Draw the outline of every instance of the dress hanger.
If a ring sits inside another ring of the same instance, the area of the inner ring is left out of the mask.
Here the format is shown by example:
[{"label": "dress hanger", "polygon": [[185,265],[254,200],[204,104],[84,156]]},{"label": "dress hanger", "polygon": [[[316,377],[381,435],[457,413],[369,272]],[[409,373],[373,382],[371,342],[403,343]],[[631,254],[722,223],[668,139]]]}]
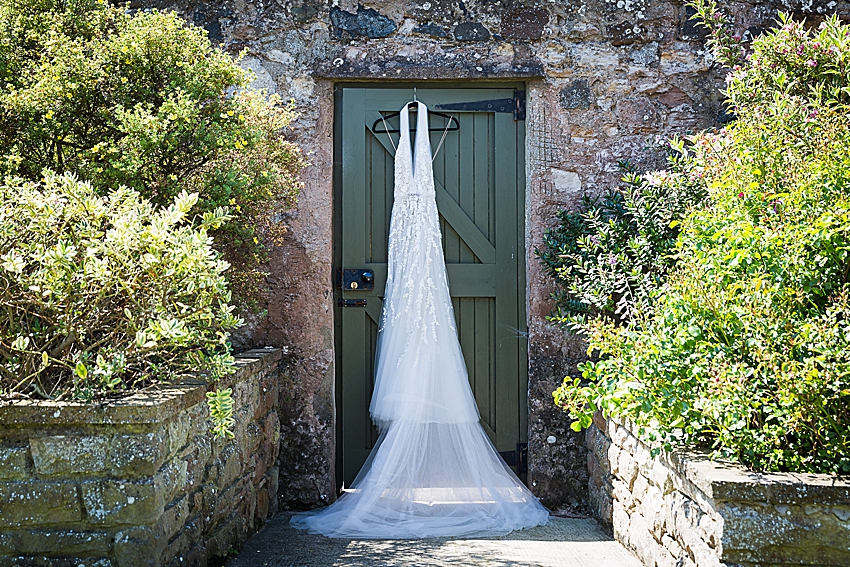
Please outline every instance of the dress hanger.
[{"label": "dress hanger", "polygon": [[[372,126],[372,133],[377,134],[386,133],[394,150],[397,151],[397,147],[392,138],[391,133],[400,133],[400,129],[390,129],[387,124],[386,120],[400,115],[400,111],[393,112],[385,114],[381,110],[380,118],[375,121]],[[432,156],[432,163],[441,148],[449,131],[457,131],[460,127],[459,121],[453,116],[438,112],[430,112],[429,115],[434,115],[448,119],[445,128],[429,128],[429,131],[442,131],[443,133],[438,145]],[[406,107],[414,111],[418,111],[418,101],[416,95],[416,88],[414,86],[413,101],[407,103]],[[379,122],[383,124],[384,130],[378,130],[377,128]],[[410,132],[416,132],[415,126]]]},{"label": "dress hanger", "polygon": [[[385,113],[381,112],[381,118],[374,121],[372,128],[373,133],[378,134],[384,134],[399,133],[400,129],[389,129],[386,120],[399,116],[400,112]],[[446,131],[456,131],[460,129],[459,121],[453,116],[438,112],[430,112],[430,116],[438,116],[448,120]],[[415,110],[417,101],[415,100],[407,104],[411,109]],[[444,131],[444,128],[439,127],[437,128],[429,128],[429,131]],[[382,122],[385,128],[379,131],[378,127]],[[413,127],[410,132],[415,132],[417,128]]]},{"label": "dress hanger", "polygon": [[[397,129],[390,129],[387,125],[386,120],[399,116],[401,112],[398,111],[385,114],[381,111],[381,117],[374,122],[372,126],[373,133],[380,134],[384,133],[388,134],[401,132]],[[429,131],[455,131],[460,129],[459,121],[453,116],[443,113],[433,111],[429,113],[432,116],[438,116],[448,120],[447,128],[429,128]],[[418,101],[416,93],[416,87],[414,87],[413,100],[407,104],[408,108],[414,111],[418,110]],[[382,130],[377,129],[379,123],[383,123],[384,129]],[[413,127],[410,131],[415,132],[417,128]],[[453,127],[450,126],[454,123]]]},{"label": "dress hanger", "polygon": [[[459,124],[454,117],[440,113],[431,113],[443,116],[447,116],[449,120],[443,130],[443,133],[436,149],[432,155],[432,164],[435,159],[444,142],[449,131],[459,130]],[[394,151],[397,151],[397,147],[390,134],[392,132],[401,132],[398,130],[389,130],[385,118],[383,114],[381,114],[381,118],[377,119],[383,123],[384,127],[384,131],[376,131],[375,127],[378,121],[373,124],[373,132],[377,134],[380,133],[387,133],[390,142],[393,147]],[[458,125],[454,128],[450,128],[453,119]],[[439,129],[429,129],[429,131],[439,131]],[[416,103],[415,99],[414,102],[408,103],[408,105]],[[410,131],[415,132],[415,128]],[[399,111],[393,114],[399,114]]]}]

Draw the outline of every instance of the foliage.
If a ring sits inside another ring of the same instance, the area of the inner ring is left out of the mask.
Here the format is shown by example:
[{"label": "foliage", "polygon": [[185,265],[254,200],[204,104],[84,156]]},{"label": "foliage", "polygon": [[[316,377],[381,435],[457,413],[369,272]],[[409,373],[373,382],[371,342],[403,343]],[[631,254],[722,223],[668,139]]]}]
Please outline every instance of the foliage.
[{"label": "foliage", "polygon": [[701,25],[708,30],[707,44],[715,59],[728,68],[733,69],[745,60],[746,52],[741,43],[741,36],[733,33],[732,24],[728,16],[719,10],[716,0],[696,0],[688,4],[696,10],[692,19],[697,20],[697,24]]},{"label": "foliage", "polygon": [[[246,88],[251,76],[222,51],[213,47],[202,29],[189,26],[175,14],[147,11],[132,13],[98,0],[0,0],[0,155],[0,172],[38,181],[44,169],[73,172],[100,190],[127,186],[159,205],[166,205],[185,190],[199,195],[198,211],[207,212],[228,205],[234,217],[215,233],[217,245],[240,272],[234,280],[241,283],[256,270],[263,257],[261,242],[273,242],[281,237],[284,225],[272,221],[272,213],[290,207],[300,186],[298,175],[305,162],[298,148],[281,135],[294,117],[291,107],[282,106],[279,99]],[[245,300],[251,297],[251,289],[239,290]]]},{"label": "foliage", "polygon": [[668,162],[671,170],[639,175],[626,164],[620,164],[627,172],[619,189],[605,194],[602,199],[584,198],[581,212],[564,210],[559,213],[559,224],[544,234],[545,248],[536,253],[558,285],[555,293],[556,311],[549,319],[583,333],[589,317],[602,317],[617,322],[633,321],[637,313],[647,314],[651,309],[654,292],[662,283],[672,263],[668,257],[678,234],[677,221],[683,218],[687,208],[704,197],[705,192],[700,179],[689,173],[690,161],[681,158],[688,154],[683,140],[673,139]]},{"label": "foliage", "polygon": [[[600,360],[582,365],[583,380],[568,378],[555,395],[556,401],[572,415],[575,429],[588,426],[594,410],[631,419],[645,441],[654,442],[657,450],[679,446],[711,446],[714,455],[737,460],[757,470],[850,473],[850,231],[850,136],[846,100],[850,79],[843,63],[850,56],[849,29],[832,16],[818,30],[807,31],[804,24],[781,16],[778,27],[753,41],[749,55],[736,61],[728,80],[728,95],[738,119],[723,131],[694,136],[689,168],[707,182],[708,200],[682,220],[675,248],[675,267],[670,270],[654,307],[640,325],[618,326],[601,318],[587,324],[590,349],[601,352]],[[712,16],[712,4],[696,4],[710,23],[723,19]]]},{"label": "foliage", "polygon": [[[166,207],[156,206],[126,186],[102,196],[70,174],[61,176],[48,172],[40,182],[9,179],[0,189],[0,392],[4,397],[25,396],[58,399],[90,400],[107,393],[135,388],[160,380],[201,373],[213,380],[236,369],[227,343],[228,331],[242,324],[228,304],[230,295],[224,273],[228,266],[213,249],[209,231],[229,219],[222,208],[206,212],[193,223],[190,214],[198,202],[198,194],[181,193]],[[219,398],[216,426],[221,433],[231,423],[224,400]]]},{"label": "foliage", "polygon": [[213,431],[216,435],[226,437],[234,437],[232,430],[235,420],[233,417],[233,410],[232,387],[227,389],[210,392],[206,394],[212,420],[214,424]]}]

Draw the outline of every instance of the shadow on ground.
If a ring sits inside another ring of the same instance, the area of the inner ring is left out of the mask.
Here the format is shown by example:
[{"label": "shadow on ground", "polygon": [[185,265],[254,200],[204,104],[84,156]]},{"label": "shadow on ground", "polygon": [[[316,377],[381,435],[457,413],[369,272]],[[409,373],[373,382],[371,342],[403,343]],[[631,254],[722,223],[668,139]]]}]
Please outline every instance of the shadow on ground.
[{"label": "shadow on ground", "polygon": [[641,567],[641,562],[603,532],[593,520],[585,519],[553,517],[549,525],[516,532],[501,537],[465,539],[438,538],[415,540],[360,540],[332,539],[291,528],[288,523],[292,514],[280,513],[257,534],[249,540],[241,553],[226,563],[228,567],[529,567]]}]

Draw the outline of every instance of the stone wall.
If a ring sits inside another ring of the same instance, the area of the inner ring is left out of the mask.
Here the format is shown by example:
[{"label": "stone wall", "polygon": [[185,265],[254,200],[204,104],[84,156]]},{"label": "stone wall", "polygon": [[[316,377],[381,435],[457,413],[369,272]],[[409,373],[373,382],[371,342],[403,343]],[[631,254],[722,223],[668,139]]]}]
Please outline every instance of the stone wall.
[{"label": "stone wall", "polygon": [[202,382],[153,389],[104,404],[49,402],[26,402],[0,405],[0,566],[54,565],[112,567],[176,565],[205,565],[213,557],[225,555],[231,547],[238,547],[277,509],[279,422],[276,410],[281,369],[280,350],[253,350],[236,359],[240,370],[217,385],[233,388],[235,426],[233,439],[215,438],[210,432],[209,412],[205,397],[208,386]]},{"label": "stone wall", "polygon": [[775,567],[795,565],[826,567],[850,566],[850,479],[826,475],[792,474],[757,474],[735,465],[713,462],[700,455],[664,454],[652,459],[648,447],[637,439],[622,422],[607,421],[598,416],[587,433],[592,508],[597,518],[614,533],[616,539],[634,551],[648,567],[718,567],[722,565],[748,567]]},{"label": "stone wall", "polygon": [[[296,210],[280,216],[289,228],[287,241],[271,252],[267,319],[250,324],[241,339],[248,346],[287,345],[293,358],[292,376],[281,402],[284,463],[281,473],[281,503],[294,507],[324,503],[335,496],[334,357],[332,251],[333,92],[339,82],[439,81],[468,82],[523,80],[527,85],[526,158],[526,246],[529,347],[529,484],[548,506],[587,506],[585,442],[567,427],[566,418],[552,405],[551,392],[584,356],[583,344],[545,321],[552,309],[550,281],[533,255],[559,208],[575,208],[583,194],[597,195],[619,182],[618,160],[628,160],[642,168],[661,164],[661,153],[645,150],[657,137],[714,126],[728,118],[721,105],[723,78],[703,44],[704,30],[688,19],[692,12],[679,0],[290,0],[134,0],[133,7],[173,8],[232,53],[247,50],[243,64],[256,72],[256,84],[293,101],[300,115],[291,136],[303,145],[311,162]],[[757,34],[774,20],[777,6],[768,2],[730,4],[738,31]],[[846,2],[814,0],[785,7],[814,14],[846,9]]]}]

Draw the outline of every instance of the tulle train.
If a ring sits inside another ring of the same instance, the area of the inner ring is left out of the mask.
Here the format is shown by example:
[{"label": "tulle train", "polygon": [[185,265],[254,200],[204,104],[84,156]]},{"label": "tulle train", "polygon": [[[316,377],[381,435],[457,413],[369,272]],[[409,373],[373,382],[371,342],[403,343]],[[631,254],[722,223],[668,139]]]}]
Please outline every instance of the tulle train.
[{"label": "tulle train", "polygon": [[300,514],[292,518],[292,525],[331,537],[392,539],[505,534],[515,530],[543,524],[548,521],[548,512],[522,484],[501,459],[478,423],[424,424],[407,421],[395,421],[385,430],[353,485],[330,507],[314,513]]}]

